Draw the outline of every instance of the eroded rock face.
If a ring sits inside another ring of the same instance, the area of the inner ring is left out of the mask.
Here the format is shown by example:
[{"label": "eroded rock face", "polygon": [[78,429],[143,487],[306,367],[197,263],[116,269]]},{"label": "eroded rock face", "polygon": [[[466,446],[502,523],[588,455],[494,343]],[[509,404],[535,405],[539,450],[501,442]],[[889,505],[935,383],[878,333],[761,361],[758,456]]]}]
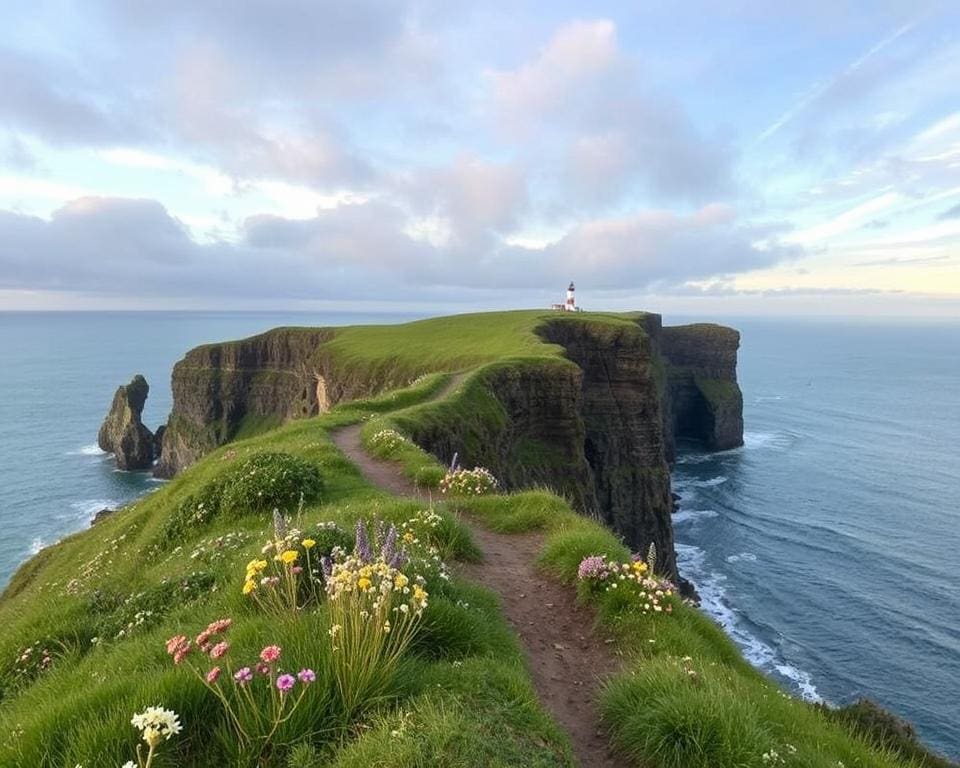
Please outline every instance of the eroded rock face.
[{"label": "eroded rock face", "polygon": [[712,324],[695,324],[663,328],[660,335],[660,352],[666,363],[669,404],[669,425],[667,431],[677,437],[698,440],[713,450],[725,450],[743,445],[742,394],[736,378],[737,353],[741,335],[734,329]]},{"label": "eroded rock face", "polygon": [[117,467],[122,470],[141,470],[150,468],[155,457],[154,442],[154,434],[141,422],[141,415],[150,388],[144,377],[138,374],[128,384],[119,387],[114,396],[110,410],[98,433],[98,444],[101,449],[114,454]]},{"label": "eroded rock face", "polygon": [[597,323],[557,321],[547,324],[541,332],[545,339],[564,346],[566,356],[582,370],[580,412],[584,428],[584,456],[591,469],[599,516],[625,539],[632,549],[645,554],[651,544],[655,545],[662,570],[675,577],[676,569],[671,520],[672,503],[669,471],[663,437],[662,397],[658,388],[655,347],[649,336],[639,327],[612,327]]}]

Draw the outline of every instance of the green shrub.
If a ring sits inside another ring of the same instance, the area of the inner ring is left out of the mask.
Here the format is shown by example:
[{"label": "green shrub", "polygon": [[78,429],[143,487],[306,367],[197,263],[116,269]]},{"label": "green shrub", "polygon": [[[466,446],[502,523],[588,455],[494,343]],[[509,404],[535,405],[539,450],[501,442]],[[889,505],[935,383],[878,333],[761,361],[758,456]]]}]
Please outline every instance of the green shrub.
[{"label": "green shrub", "polygon": [[440,465],[427,465],[419,467],[415,472],[413,479],[414,484],[417,488],[426,489],[437,489],[447,473]]},{"label": "green shrub", "polygon": [[265,452],[250,457],[231,470],[223,480],[224,490],[221,502],[221,509],[225,514],[236,515],[258,512],[269,512],[275,509],[288,510],[296,507],[301,500],[305,503],[317,501],[323,491],[323,479],[319,468],[313,463],[286,453]]}]

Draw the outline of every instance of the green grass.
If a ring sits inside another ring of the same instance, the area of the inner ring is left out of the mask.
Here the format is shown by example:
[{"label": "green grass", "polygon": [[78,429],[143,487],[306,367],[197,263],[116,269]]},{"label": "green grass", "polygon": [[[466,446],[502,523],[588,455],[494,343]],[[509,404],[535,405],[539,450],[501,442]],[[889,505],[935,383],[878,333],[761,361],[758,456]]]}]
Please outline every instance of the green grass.
[{"label": "green grass", "polygon": [[[610,681],[601,697],[602,716],[616,745],[635,765],[647,768],[766,768],[779,763],[763,760],[764,753],[776,752],[785,760],[781,765],[809,768],[836,768],[840,765],[885,768],[926,765],[935,768],[944,765],[913,742],[896,748],[831,712],[786,695],[772,682],[749,665],[723,630],[697,609],[682,604],[672,616],[645,617],[613,592],[590,598],[602,626],[613,636],[626,660],[624,671]],[[538,491],[459,501],[456,506],[498,531],[514,533],[540,531],[546,535],[540,557],[541,568],[574,585],[580,559],[597,553],[625,559],[629,551],[602,525],[574,514],[561,499],[546,492]]]},{"label": "green grass", "polygon": [[[198,530],[187,529],[177,546],[159,546],[168,520],[182,503],[217,483],[248,458],[265,453],[284,453],[316,467],[325,481],[321,498],[304,504],[302,528],[333,519],[348,528],[359,518],[402,521],[422,506],[372,489],[329,443],[329,429],[430,398],[446,381],[439,375],[383,397],[355,402],[319,418],[293,422],[276,430],[219,448],[164,487],[89,529],[46,549],[17,572],[0,603],[0,765],[38,767],[118,765],[132,758],[137,735],[128,720],[146,705],[161,704],[180,713],[185,733],[164,746],[158,766],[254,765],[257,756],[238,753],[216,701],[185,669],[173,667],[162,646],[176,632],[194,635],[214,618],[233,616],[231,653],[242,659],[269,642],[281,645],[291,666],[313,665],[321,679],[311,690],[312,699],[284,726],[258,764],[277,768],[316,756],[317,765],[541,765],[572,765],[568,744],[536,700],[514,638],[489,593],[458,581],[428,584],[433,600],[425,615],[421,634],[386,697],[372,702],[360,722],[344,722],[323,681],[327,649],[323,612],[293,622],[277,622],[258,613],[239,593],[245,563],[257,554],[271,522],[268,511],[252,511],[214,517]],[[478,551],[458,519],[438,508],[444,518],[430,538],[448,560],[477,558]],[[22,649],[38,641],[55,653],[51,668],[27,679],[16,677],[10,663]],[[181,585],[199,579],[204,588],[184,590]],[[134,617],[141,608],[151,614],[139,624]],[[390,736],[402,719],[402,737]]]},{"label": "green grass", "polygon": [[[323,610],[297,621],[279,622],[260,614],[239,593],[245,563],[256,554],[270,527],[269,511],[250,506],[169,531],[173,519],[254,455],[283,454],[317,469],[323,481],[321,496],[303,504],[301,527],[332,520],[349,529],[357,519],[405,520],[421,505],[396,499],[370,487],[329,441],[329,430],[362,421],[364,440],[383,427],[408,435],[421,433],[471,435],[471,455],[483,456],[506,423],[503,408],[486,385],[490,377],[513,377],[522,389],[524,374],[570,376],[573,365],[535,333],[542,322],[594,322],[616,333],[637,320],[634,316],[591,314],[573,317],[530,311],[454,317],[393,327],[360,327],[333,331],[324,353],[353,376],[413,384],[375,398],[353,401],[323,415],[264,431],[270,424],[251,421],[242,431],[250,436],[219,448],[166,485],[86,531],[45,549],[17,572],[0,601],[0,766],[43,768],[120,765],[132,758],[136,739],[129,717],[147,705],[161,704],[180,713],[186,732],[163,748],[157,768],[223,765],[265,768],[483,766],[572,766],[569,744],[536,699],[520,650],[491,593],[458,579],[430,581],[431,601],[417,638],[383,696],[372,702],[358,721],[347,722],[330,690]],[[625,659],[624,670],[604,689],[602,717],[616,745],[634,765],[654,768],[768,768],[762,754],[775,750],[792,767],[905,768],[926,758],[893,740],[882,741],[862,718],[852,721],[786,696],[748,664],[720,628],[695,608],[681,606],[671,617],[644,618],[615,594],[592,599],[599,620]],[[239,754],[217,704],[201,683],[170,664],[162,643],[179,630],[191,635],[221,615],[235,618],[233,654],[253,654],[264,644],[278,642],[292,665],[311,664],[320,676],[307,705],[285,726],[264,755]],[[431,538],[447,560],[472,560],[480,555],[458,515],[463,511],[504,533],[542,532],[539,566],[553,577],[575,585],[577,565],[588,554],[628,557],[626,547],[603,525],[574,513],[566,500],[547,490],[457,500],[437,507],[444,519]],[[409,441],[390,457],[428,488],[444,467]],[[565,458],[545,443],[527,439],[517,448],[529,478],[537,479],[536,467],[561,466]],[[34,642],[54,654],[50,669],[17,676],[13,661]],[[436,401],[454,372],[469,372],[454,392]]]}]

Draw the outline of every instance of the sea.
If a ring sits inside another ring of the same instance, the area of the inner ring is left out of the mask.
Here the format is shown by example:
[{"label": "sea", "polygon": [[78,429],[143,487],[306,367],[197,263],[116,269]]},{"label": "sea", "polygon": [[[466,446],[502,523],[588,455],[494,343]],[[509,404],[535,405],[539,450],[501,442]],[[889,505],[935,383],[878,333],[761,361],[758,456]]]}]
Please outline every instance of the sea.
[{"label": "sea", "polygon": [[[956,759],[960,754],[960,322],[921,320],[779,319],[725,318],[742,333],[738,372],[744,395],[745,446],[713,454],[682,444],[672,479],[682,507],[673,519],[681,572],[696,585],[704,608],[723,626],[755,665],[797,696],[838,705],[867,695],[911,721],[926,744]],[[164,422],[171,408],[170,371],[186,350],[201,343],[242,337],[283,325],[325,326],[406,321],[417,315],[332,313],[193,312],[28,313],[0,312],[0,587],[24,559],[62,537],[87,527],[97,510],[120,506],[162,486],[146,473],[119,472],[96,444],[96,434],[117,386],[141,372],[151,385],[143,420],[151,429]],[[666,316],[665,324],[713,319]]]}]

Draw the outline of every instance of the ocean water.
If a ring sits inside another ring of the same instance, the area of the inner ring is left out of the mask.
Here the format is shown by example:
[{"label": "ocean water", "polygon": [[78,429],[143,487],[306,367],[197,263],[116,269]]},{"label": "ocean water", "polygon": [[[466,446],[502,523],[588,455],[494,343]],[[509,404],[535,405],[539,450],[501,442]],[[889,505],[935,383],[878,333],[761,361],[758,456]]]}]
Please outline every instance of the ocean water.
[{"label": "ocean water", "polygon": [[142,372],[151,387],[142,420],[152,429],[165,422],[172,404],[170,377],[173,365],[187,350],[202,343],[240,338],[283,325],[323,326],[410,320],[413,316],[337,313],[143,312],[18,313],[0,312],[0,528],[0,589],[23,559],[67,534],[86,528],[97,511],[122,505],[161,485],[146,473],[116,471],[111,457],[101,452],[96,445],[98,429],[109,408],[116,387]]},{"label": "ocean water", "polygon": [[680,453],[673,477],[675,490],[683,498],[674,525],[681,571],[696,584],[705,608],[724,626],[752,661],[790,690],[809,699],[843,703],[859,695],[870,696],[912,721],[925,742],[954,758],[960,758],[960,388],[960,324],[731,321],[743,333],[738,375],[744,392],[745,447],[711,456],[689,445]]},{"label": "ocean water", "polygon": [[[739,372],[745,403],[746,446],[717,455],[683,447],[673,477],[683,505],[675,520],[680,568],[698,587],[705,608],[722,623],[752,661],[798,695],[840,703],[862,694],[871,696],[913,721],[928,744],[960,758],[960,448],[960,324],[729,320],[742,331]],[[96,434],[117,386],[142,372],[152,386],[143,419],[152,429],[165,420],[171,405],[169,378],[173,364],[196,344],[246,336],[281,325],[336,325],[364,322],[401,322],[412,317],[397,315],[250,313],[0,313],[0,569],[1,587],[21,561],[44,545],[85,527],[97,509],[118,506],[160,486],[145,473],[119,473],[96,446]]]}]

